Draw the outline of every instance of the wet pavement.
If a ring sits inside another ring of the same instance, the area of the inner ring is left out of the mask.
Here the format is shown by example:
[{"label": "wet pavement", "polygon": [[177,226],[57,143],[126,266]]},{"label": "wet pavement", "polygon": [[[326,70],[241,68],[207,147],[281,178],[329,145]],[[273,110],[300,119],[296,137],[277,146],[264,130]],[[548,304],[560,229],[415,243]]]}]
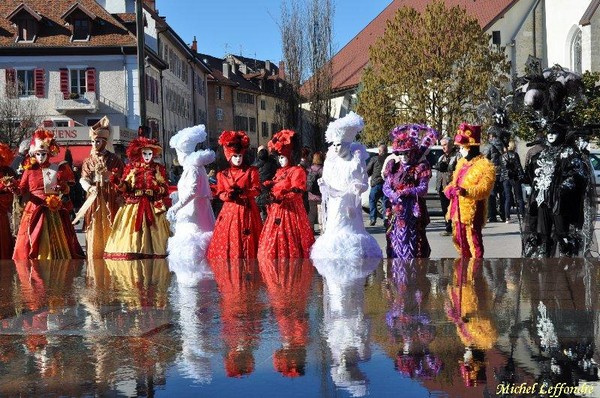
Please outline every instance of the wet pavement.
[{"label": "wet pavement", "polygon": [[381,262],[311,261],[180,263],[166,260],[104,261],[1,262],[0,267],[0,396],[79,396],[360,397],[421,397],[568,396],[571,391],[583,396],[599,396],[596,345],[600,329],[599,294],[600,263],[580,259],[540,260],[504,259],[477,261],[444,259],[406,262],[386,260]]}]

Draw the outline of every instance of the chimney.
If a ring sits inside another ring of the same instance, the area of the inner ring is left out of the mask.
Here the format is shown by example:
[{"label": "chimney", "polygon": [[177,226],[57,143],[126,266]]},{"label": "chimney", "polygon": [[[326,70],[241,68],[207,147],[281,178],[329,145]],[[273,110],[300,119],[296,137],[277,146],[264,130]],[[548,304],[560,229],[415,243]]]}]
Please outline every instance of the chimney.
[{"label": "chimney", "polygon": [[148,7],[154,11],[156,11],[156,1],[154,0],[144,0],[144,2]]},{"label": "chimney", "polygon": [[246,64],[242,63],[241,63],[239,68],[241,73],[243,74],[247,74],[248,73]]},{"label": "chimney", "polygon": [[233,74],[236,74],[237,72],[237,65],[234,60],[230,65],[231,65],[231,70]]},{"label": "chimney", "polygon": [[270,72],[271,70],[271,64],[269,60],[265,60],[265,70]]},{"label": "chimney", "polygon": [[283,80],[285,80],[285,63],[284,61],[280,61],[279,64],[279,78]]},{"label": "chimney", "polygon": [[230,65],[227,61],[223,61],[222,66],[222,72],[225,77],[225,78],[229,79],[230,77]]},{"label": "chimney", "polygon": [[196,36],[194,36],[191,47],[191,49],[193,52],[197,52],[197,43]]}]

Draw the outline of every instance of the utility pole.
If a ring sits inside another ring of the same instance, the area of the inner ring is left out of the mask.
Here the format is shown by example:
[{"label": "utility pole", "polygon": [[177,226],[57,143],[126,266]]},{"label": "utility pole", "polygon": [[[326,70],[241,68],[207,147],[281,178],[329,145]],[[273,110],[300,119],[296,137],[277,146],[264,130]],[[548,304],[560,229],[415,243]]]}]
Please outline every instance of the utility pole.
[{"label": "utility pole", "polygon": [[146,91],[145,76],[146,78],[145,69],[145,52],[144,50],[145,46],[144,25],[143,4],[143,0],[135,0],[136,8],[136,32],[137,52],[138,74],[139,105],[140,115],[140,126],[146,126]]}]

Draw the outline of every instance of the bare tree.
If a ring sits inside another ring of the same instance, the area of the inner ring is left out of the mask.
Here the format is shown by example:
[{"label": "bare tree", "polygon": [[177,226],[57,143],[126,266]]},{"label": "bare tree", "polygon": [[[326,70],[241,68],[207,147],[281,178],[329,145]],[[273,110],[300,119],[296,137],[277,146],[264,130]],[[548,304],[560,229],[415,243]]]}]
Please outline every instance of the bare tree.
[{"label": "bare tree", "polygon": [[0,142],[6,143],[12,148],[17,147],[22,140],[30,135],[39,123],[41,118],[38,114],[39,101],[36,99],[31,99],[23,100],[18,97],[19,89],[17,85],[12,86],[8,85],[5,90],[6,95],[0,97]]}]

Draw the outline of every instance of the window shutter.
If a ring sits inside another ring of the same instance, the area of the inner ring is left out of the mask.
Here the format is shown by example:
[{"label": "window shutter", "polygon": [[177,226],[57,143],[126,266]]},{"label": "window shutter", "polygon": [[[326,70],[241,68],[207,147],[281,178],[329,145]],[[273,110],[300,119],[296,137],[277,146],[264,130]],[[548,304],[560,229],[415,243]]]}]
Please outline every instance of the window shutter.
[{"label": "window shutter", "polygon": [[16,70],[14,69],[7,69],[5,70],[6,78],[6,93],[7,97],[11,98],[15,98],[16,96]]},{"label": "window shutter", "polygon": [[86,77],[87,91],[94,92],[96,92],[96,72],[95,68],[87,68],[86,73]]},{"label": "window shutter", "polygon": [[36,97],[41,98],[45,97],[45,73],[44,69],[38,68],[34,70],[34,85],[35,93]]},{"label": "window shutter", "polygon": [[63,94],[64,99],[68,99],[69,97],[69,76],[68,69],[64,68],[60,68],[60,89]]}]

